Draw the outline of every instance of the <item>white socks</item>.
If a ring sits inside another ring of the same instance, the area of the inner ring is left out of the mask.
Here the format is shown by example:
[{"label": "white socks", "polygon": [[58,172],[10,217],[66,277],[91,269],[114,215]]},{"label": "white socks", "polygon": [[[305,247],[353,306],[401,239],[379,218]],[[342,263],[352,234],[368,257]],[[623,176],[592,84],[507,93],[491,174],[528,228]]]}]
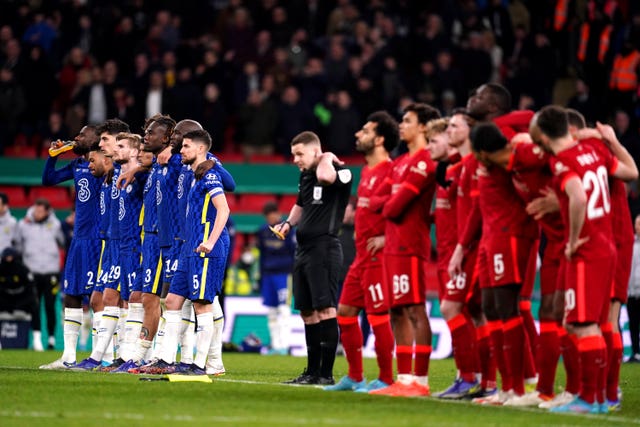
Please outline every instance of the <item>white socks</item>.
[{"label": "white socks", "polygon": [[97,342],[90,356],[94,360],[101,361],[106,351],[109,344],[112,340],[115,331],[118,325],[120,318],[120,309],[116,306],[106,306],[102,314],[97,335]]},{"label": "white socks", "polygon": [[125,323],[124,340],[120,345],[120,357],[126,361],[134,358],[136,341],[139,337],[143,321],[144,311],[142,303],[129,303],[128,315]]},{"label": "white socks", "polygon": [[196,353],[194,361],[195,365],[201,368],[205,367],[207,357],[211,344],[213,333],[213,312],[206,312],[197,315],[196,348]]},{"label": "white socks", "polygon": [[166,310],[164,314],[165,321],[164,334],[162,345],[158,353],[158,357],[168,363],[172,363],[175,362],[178,341],[178,337],[182,315],[180,310]]},{"label": "white socks", "polygon": [[64,349],[62,359],[65,362],[71,363],[76,361],[76,349],[79,335],[83,320],[83,308],[64,308],[64,323],[63,327],[64,335]]}]

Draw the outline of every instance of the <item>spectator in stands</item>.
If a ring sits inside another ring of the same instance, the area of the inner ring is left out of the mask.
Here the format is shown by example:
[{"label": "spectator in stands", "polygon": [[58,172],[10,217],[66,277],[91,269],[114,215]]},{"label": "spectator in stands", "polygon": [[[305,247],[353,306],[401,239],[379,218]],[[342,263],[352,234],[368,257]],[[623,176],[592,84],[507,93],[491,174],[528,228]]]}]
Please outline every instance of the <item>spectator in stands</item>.
[{"label": "spectator in stands", "polygon": [[[621,110],[617,110],[614,114],[613,126],[618,139],[631,155],[637,165],[640,165],[640,134],[636,125],[633,124],[628,112]],[[638,186],[635,182],[631,185]],[[638,189],[634,188],[637,194]],[[637,123],[637,120],[632,121]]]},{"label": "spectator in stands", "polygon": [[572,108],[582,113],[586,121],[590,125],[594,125],[596,121],[602,119],[600,105],[601,103],[591,96],[589,87],[583,79],[577,78],[575,84],[575,93],[569,100],[567,104],[567,108]]},{"label": "spectator in stands", "polygon": [[236,130],[236,137],[243,153],[247,158],[254,154],[268,155],[274,153],[275,143],[275,132],[277,124],[277,112],[276,107],[270,99],[264,99],[263,93],[257,90],[252,90],[247,97],[246,104],[242,106],[238,114],[238,122]]},{"label": "spectator in stands", "polygon": [[[181,67],[178,72],[175,85],[171,88],[172,110],[171,115],[178,120],[193,117],[198,117],[201,111],[199,106],[202,105],[202,92],[195,82],[193,81],[191,69],[188,67]],[[220,138],[221,134],[214,134],[215,138]],[[210,133],[212,129],[207,128]]]},{"label": "spectator in stands", "polygon": [[294,86],[290,85],[283,90],[278,107],[278,124],[276,132],[276,151],[286,156],[290,155],[290,141],[298,134],[307,129],[315,130],[316,126],[312,112],[306,105],[301,102],[299,90]]},{"label": "spectator in stands", "polygon": [[[57,319],[55,307],[55,298],[59,291],[60,257],[60,248],[64,247],[64,240],[60,222],[56,217],[51,208],[48,200],[41,198],[35,201],[33,206],[28,210],[26,216],[18,223],[17,240],[16,247],[22,255],[25,264],[33,276],[37,292],[37,307],[41,306],[39,301],[43,300],[47,319],[48,347],[53,350],[55,343],[55,331]],[[40,312],[37,308],[32,319],[33,337],[34,350],[43,351],[41,328]]]},{"label": "spectator in stands", "polygon": [[339,156],[352,154],[355,150],[355,144],[353,136],[359,128],[360,120],[360,116],[353,106],[351,97],[347,91],[343,90],[337,92],[335,105],[331,109],[331,120],[327,128],[325,143],[327,150]]},{"label": "spectator in stands", "polygon": [[18,128],[20,119],[26,108],[26,100],[23,89],[14,78],[14,72],[9,68],[2,68],[0,71],[0,153],[2,153],[4,144],[11,143],[15,138]]},{"label": "spectator in stands", "polygon": [[57,112],[53,112],[49,115],[49,119],[47,125],[42,129],[41,134],[43,138],[42,143],[42,147],[50,148],[52,142],[57,140],[66,141],[71,139],[69,131],[67,127],[63,121],[61,114]]},{"label": "spectator in stands", "polygon": [[50,113],[53,100],[57,90],[58,82],[55,76],[55,72],[50,62],[45,56],[41,46],[32,46],[28,51],[24,59],[17,68],[18,71],[15,76],[23,88],[27,107],[24,116],[25,124],[31,129],[36,129],[44,123]]},{"label": "spectator in stands", "polygon": [[9,197],[4,193],[0,193],[0,253],[6,248],[14,245],[17,237],[17,220],[11,213],[9,209]]},{"label": "spectator in stands", "polygon": [[80,47],[73,47],[67,55],[65,60],[65,64],[60,71],[58,78],[59,80],[59,89],[58,96],[56,100],[56,105],[58,109],[65,110],[69,105],[73,92],[76,87],[78,80],[78,73],[82,70],[90,70],[92,62],[88,55],[84,53]]},{"label": "spectator in stands", "polygon": [[204,93],[202,99],[202,108],[199,110],[200,114],[193,117],[200,117],[200,121],[204,129],[208,130],[212,136],[213,143],[211,151],[215,153],[219,152],[224,148],[225,138],[225,125],[227,121],[227,113],[224,104],[220,98],[220,91],[218,86],[214,83],[208,83],[204,88]]},{"label": "spectator in stands", "polygon": [[108,101],[112,98],[112,94],[108,92],[104,84],[104,75],[102,67],[98,65],[94,65],[91,70],[91,80],[90,84],[83,86],[75,95],[72,101],[73,104],[81,104],[85,109],[87,117],[87,123],[94,125],[103,123],[107,120],[108,106]]}]

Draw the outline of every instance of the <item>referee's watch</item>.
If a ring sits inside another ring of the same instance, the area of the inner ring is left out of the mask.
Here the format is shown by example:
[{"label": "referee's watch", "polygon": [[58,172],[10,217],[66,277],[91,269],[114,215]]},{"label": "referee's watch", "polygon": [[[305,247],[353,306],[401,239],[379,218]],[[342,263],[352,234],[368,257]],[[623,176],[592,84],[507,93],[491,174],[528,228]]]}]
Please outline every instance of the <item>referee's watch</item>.
[{"label": "referee's watch", "polygon": [[287,224],[288,224],[291,230],[293,227],[293,226],[288,219],[283,222]]}]

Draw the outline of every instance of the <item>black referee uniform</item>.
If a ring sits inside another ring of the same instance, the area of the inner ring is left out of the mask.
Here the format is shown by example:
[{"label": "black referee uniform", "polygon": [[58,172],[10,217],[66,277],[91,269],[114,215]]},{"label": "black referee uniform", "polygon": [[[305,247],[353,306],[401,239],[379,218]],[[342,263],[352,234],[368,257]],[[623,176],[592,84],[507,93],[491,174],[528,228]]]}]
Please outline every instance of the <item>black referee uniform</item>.
[{"label": "black referee uniform", "polygon": [[[342,247],[338,235],[346,207],[350,197],[352,184],[352,174],[350,170],[334,164],[337,174],[335,181],[329,185],[321,185],[318,181],[315,170],[303,171],[300,176],[298,198],[296,204],[303,208],[297,227],[296,236],[298,243],[293,273],[293,293],[295,301],[295,307],[303,313],[337,307],[339,281],[343,259]],[[314,324],[305,324],[305,338],[307,346],[307,367],[302,375],[285,383],[330,385],[335,383],[332,374],[338,340],[338,326],[336,318],[329,318]]]},{"label": "black referee uniform", "polygon": [[299,310],[318,310],[330,307],[337,307],[339,279],[343,260],[342,246],[338,238],[338,234],[350,196],[353,178],[349,169],[334,165],[337,173],[336,180],[330,185],[323,186],[318,183],[315,170],[301,172],[298,197],[296,204],[304,208],[296,230],[297,248],[293,274],[293,293],[295,301],[295,308]]}]

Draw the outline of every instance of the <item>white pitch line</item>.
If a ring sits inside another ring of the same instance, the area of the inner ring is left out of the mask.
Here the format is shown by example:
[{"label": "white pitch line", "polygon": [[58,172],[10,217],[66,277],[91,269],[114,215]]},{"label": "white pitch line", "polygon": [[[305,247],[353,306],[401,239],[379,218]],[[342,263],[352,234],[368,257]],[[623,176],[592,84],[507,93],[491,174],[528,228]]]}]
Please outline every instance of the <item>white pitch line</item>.
[{"label": "white pitch line", "polygon": [[[556,415],[573,417],[577,416],[597,420],[605,420],[608,422],[620,423],[624,425],[640,425],[640,419],[626,418],[611,414],[589,414],[553,413]],[[234,379],[219,376],[213,378],[214,382],[224,382],[257,385],[296,387],[322,389],[323,386],[277,383],[262,381]],[[427,398],[429,400],[447,404],[456,404],[469,405],[468,401],[447,400],[443,399]],[[544,414],[545,412],[534,408],[524,407],[510,407],[510,409],[536,414]],[[16,366],[0,366],[0,369],[23,370],[39,370],[36,368],[27,368]],[[215,417],[215,421],[219,421],[224,422],[224,417]],[[12,413],[5,411],[0,411],[0,416]],[[37,412],[24,412],[16,411],[23,414],[32,413],[37,414]],[[325,422],[332,423],[339,420],[332,420],[330,419]],[[300,424],[308,424],[304,421],[296,423]],[[121,414],[116,414],[122,417],[125,416]],[[192,421],[203,420],[200,418]],[[251,420],[247,417],[245,421]],[[187,422],[192,420],[185,419]],[[297,424],[293,421],[292,424]],[[184,417],[191,417],[187,415]]]},{"label": "white pitch line", "polygon": [[[305,419],[289,417],[249,416],[194,416],[189,414],[148,416],[143,414],[122,412],[87,413],[69,412],[63,413],[57,412],[35,411],[11,411],[5,410],[0,412],[0,417],[8,417],[24,419],[60,419],[61,417],[80,421],[85,420],[94,422],[99,419],[108,420],[123,420],[146,421],[156,422],[158,421],[202,423],[204,422],[221,423],[235,425],[246,423],[256,423],[274,425],[278,426],[287,424],[292,425],[317,425],[320,421],[322,424],[341,425],[346,421],[342,419],[331,418],[315,419]],[[355,425],[369,426],[371,422],[365,421],[360,422],[356,421]],[[354,425],[353,420],[348,423]]]}]

